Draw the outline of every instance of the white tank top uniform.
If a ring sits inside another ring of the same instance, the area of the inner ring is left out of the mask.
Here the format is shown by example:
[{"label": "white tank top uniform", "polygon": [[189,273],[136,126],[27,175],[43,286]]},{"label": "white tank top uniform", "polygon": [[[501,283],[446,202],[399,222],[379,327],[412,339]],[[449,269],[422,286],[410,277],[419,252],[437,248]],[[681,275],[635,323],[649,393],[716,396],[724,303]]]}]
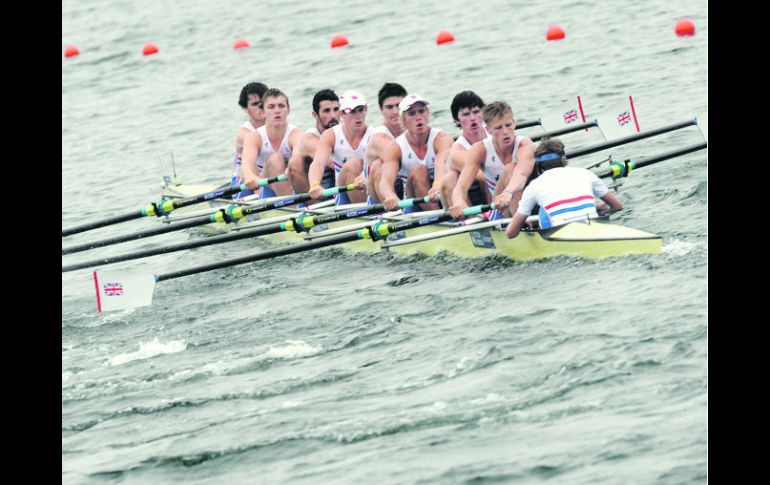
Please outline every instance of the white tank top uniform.
[{"label": "white tank top uniform", "polygon": [[[231,187],[237,186],[241,184],[240,171],[242,160],[242,155],[236,152],[232,165],[231,180]],[[246,121],[241,127],[251,132],[256,132],[257,128],[252,125],[250,121]],[[252,194],[252,191],[243,191],[232,196],[233,199],[238,199]]]},{"label": "white tank top uniform", "polygon": [[[268,157],[275,153],[276,151],[271,144],[267,134],[267,126],[265,124],[257,130],[263,140],[259,156],[257,162],[258,172],[261,172]],[[291,157],[292,152],[288,144],[290,133],[297,127],[292,124],[288,124],[278,150],[286,161]]]},{"label": "white tank top uniform", "polygon": [[344,135],[344,131],[342,125],[337,125],[332,128],[335,135],[335,142],[331,157],[336,177],[338,184],[338,177],[343,165],[347,160],[355,157],[364,160],[364,156],[367,144],[374,130],[371,126],[368,126],[359,143],[358,147],[354,149],[351,144]]},{"label": "white tank top uniform", "polygon": [[405,132],[395,139],[401,150],[401,167],[397,175],[405,183],[414,168],[418,165],[424,165],[427,167],[431,181],[434,179],[435,161],[436,155],[434,147],[434,143],[436,136],[442,131],[432,127],[429,135],[427,144],[428,148],[424,158],[420,160],[407,140]]},{"label": "white tank top uniform", "polygon": [[[264,125],[256,130],[262,138],[262,146],[256,163],[258,174],[262,172],[265,162],[270,156],[276,152],[269,140],[267,133],[267,125]],[[280,153],[287,162],[290,159],[292,152],[288,145],[290,133],[297,127],[292,124],[288,124],[278,149],[278,153]],[[260,198],[262,199],[276,197],[275,192],[268,186],[261,187]]]},{"label": "white tank top uniform", "polygon": [[590,219],[598,216],[596,210],[595,197],[601,198],[608,193],[608,188],[595,174],[588,170],[577,167],[560,167],[546,171],[535,179],[527,186],[522,195],[517,212],[528,216],[536,204],[540,206],[540,228],[546,228],[562,225],[573,221]]},{"label": "white tank top uniform", "polygon": [[[361,139],[357,148],[354,149],[349,141],[345,136],[342,125],[337,125],[332,128],[335,135],[335,141],[333,150],[331,155],[335,176],[335,183],[339,186],[339,174],[345,162],[354,157],[364,161],[366,147],[374,131],[372,127],[368,126]],[[336,205],[342,205],[351,203],[346,193],[341,193],[336,196]]]},{"label": "white tank top uniform", "polygon": [[[483,163],[483,171],[485,181],[492,195],[494,195],[496,187],[500,177],[505,169],[505,165],[495,150],[492,137],[489,136],[483,140],[486,151],[486,157]],[[514,142],[514,146],[513,150],[511,163],[517,163],[515,158],[519,148],[521,138],[517,136]]]}]

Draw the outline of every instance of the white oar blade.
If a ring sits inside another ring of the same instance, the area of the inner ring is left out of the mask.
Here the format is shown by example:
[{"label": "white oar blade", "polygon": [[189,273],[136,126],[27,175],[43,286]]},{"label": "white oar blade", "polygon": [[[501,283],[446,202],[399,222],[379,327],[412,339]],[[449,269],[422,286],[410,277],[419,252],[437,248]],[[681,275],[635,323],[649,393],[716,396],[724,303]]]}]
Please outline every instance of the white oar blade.
[{"label": "white oar blade", "polygon": [[547,132],[559,130],[577,124],[583,123],[586,121],[580,97],[579,95],[572,103],[566,104],[559,109],[540,117],[541,127]]},{"label": "white oar blade", "polygon": [[626,100],[614,106],[597,117],[598,126],[607,141],[613,140],[638,133],[640,129],[632,96],[628,96]]},{"label": "white oar blade", "polygon": [[151,305],[156,281],[154,275],[140,274],[134,274],[116,271],[94,271],[93,275],[96,288],[97,304],[99,312],[127,309]]}]

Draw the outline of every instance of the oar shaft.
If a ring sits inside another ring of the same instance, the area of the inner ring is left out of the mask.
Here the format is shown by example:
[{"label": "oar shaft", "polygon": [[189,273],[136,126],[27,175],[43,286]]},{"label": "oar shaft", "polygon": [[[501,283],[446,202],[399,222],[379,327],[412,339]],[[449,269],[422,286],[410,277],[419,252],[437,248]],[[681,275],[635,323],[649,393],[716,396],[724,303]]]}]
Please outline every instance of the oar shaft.
[{"label": "oar shaft", "polygon": [[[232,186],[219,189],[210,192],[172,201],[173,208],[175,209],[222,197],[227,197],[248,189],[244,183],[238,186]],[[283,174],[272,178],[260,179],[257,182],[259,186],[263,187],[271,184],[275,182],[284,181],[288,178]]]},{"label": "oar shaft", "polygon": [[538,120],[530,120],[518,122],[516,122],[516,129],[526,128],[534,126],[538,126],[542,124],[541,123],[540,119],[536,119]]},{"label": "oar shaft", "polygon": [[132,252],[110,257],[101,258],[69,265],[62,266],[62,272],[66,272],[103,265],[112,264],[119,262],[149,257],[178,251],[192,249],[237,240],[277,233],[283,231],[280,223],[267,226],[259,227],[234,233],[225,234],[199,239],[193,241],[151,249]]},{"label": "oar shaft", "polygon": [[331,237],[316,240],[306,243],[298,244],[286,247],[282,247],[247,256],[195,267],[155,276],[156,281],[160,281],[177,278],[194,274],[228,267],[273,258],[347,242],[361,239],[361,233],[357,232],[350,232]]},{"label": "oar shaft", "polygon": [[[220,235],[183,243],[153,249],[145,250],[68,265],[62,267],[62,272],[67,272],[85,268],[137,259],[184,250],[249,238],[262,236],[280,232],[294,230],[298,232],[303,232],[294,228],[302,224],[308,229],[321,224],[354,218],[379,213],[385,210],[384,204],[375,204],[364,208],[323,215],[309,217],[306,223],[302,223],[297,216],[289,222],[277,223],[244,230],[240,232]],[[416,202],[426,202],[428,198],[420,199],[408,199],[399,203],[404,206],[408,206]]]},{"label": "oar shaft", "polygon": [[646,138],[673,131],[697,124],[697,121],[694,119],[674,124],[655,129],[642,132],[579,149],[566,153],[567,158],[573,158],[584,155],[594,153],[599,151]]},{"label": "oar shaft", "polygon": [[[707,143],[703,142],[667,152],[657,155],[643,158],[637,161],[628,160],[617,162],[621,165],[619,169],[608,168],[598,172],[594,172],[599,178],[614,177],[618,177],[627,174],[630,170],[634,170],[666,160],[707,148]],[[628,165],[624,168],[624,163]]]},{"label": "oar shaft", "polygon": [[123,235],[83,244],[68,247],[62,249],[62,255],[79,252],[110,245],[158,235],[194,227],[212,222],[210,216],[203,216],[192,220],[162,227]]},{"label": "oar shaft", "polygon": [[[310,199],[309,194],[301,194],[294,197],[259,206],[245,207],[237,207],[231,212],[227,209],[222,209],[210,215],[197,217],[188,221],[173,224],[162,227],[109,238],[102,240],[69,247],[61,249],[63,255],[92,249],[167,233],[199,226],[215,222],[229,222],[246,216],[250,214],[257,213],[305,201]],[[326,190],[324,195],[328,196],[355,189],[355,185],[351,184],[346,186],[336,187]]]},{"label": "oar shaft", "polygon": [[132,211],[134,212],[112,217],[98,221],[96,221],[65,229],[62,229],[62,237],[68,236],[106,226],[119,223],[141,218],[145,216],[142,211]]},{"label": "oar shaft", "polygon": [[[438,214],[399,223],[380,223],[368,229],[357,230],[304,243],[274,249],[242,257],[195,267],[155,276],[156,282],[247,263],[278,257],[363,239],[379,240],[397,231],[428,225],[451,219],[451,215],[446,210]],[[489,210],[491,205],[469,207],[462,212],[466,215],[474,215]]]},{"label": "oar shaft", "polygon": [[532,141],[537,141],[545,137],[554,137],[559,136],[563,134],[569,133],[593,127],[598,126],[598,122],[594,120],[594,121],[587,122],[567,127],[537,135],[532,136],[530,137]]},{"label": "oar shaft", "polygon": [[[233,194],[247,189],[244,183],[239,186],[229,187],[182,199],[169,200],[165,199],[158,203],[155,203],[143,209],[119,216],[116,216],[66,229],[62,229],[62,237],[68,236],[90,230],[136,219],[152,215],[161,215],[172,211],[179,208]],[[265,186],[274,182],[287,180],[286,175],[282,174],[276,177],[264,179],[260,179],[257,183],[261,186]]]}]

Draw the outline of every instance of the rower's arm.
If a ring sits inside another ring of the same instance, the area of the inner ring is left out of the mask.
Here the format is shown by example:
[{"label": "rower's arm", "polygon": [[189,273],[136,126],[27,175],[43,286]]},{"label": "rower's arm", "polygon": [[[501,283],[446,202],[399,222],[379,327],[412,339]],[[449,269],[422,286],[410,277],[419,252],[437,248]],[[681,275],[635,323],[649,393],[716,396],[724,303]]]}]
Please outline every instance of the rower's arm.
[{"label": "rower's arm", "polygon": [[259,177],[257,161],[262,143],[261,135],[257,132],[248,133],[244,138],[244,142],[241,167],[241,177],[244,183],[252,190],[256,190],[258,187],[257,181]]},{"label": "rower's arm", "polygon": [[527,216],[520,213],[516,212],[508,226],[506,230],[506,236],[509,238],[515,238],[519,233],[521,228],[526,220]]},{"label": "rower's arm", "polygon": [[452,137],[447,132],[441,131],[434,140],[434,149],[436,153],[436,157],[434,163],[434,178],[433,187],[440,187],[445,172],[446,160],[452,147],[453,141]]},{"label": "rower's arm", "polygon": [[365,160],[369,165],[375,160],[379,158],[381,153],[391,140],[388,136],[383,133],[375,133],[372,137],[367,145],[365,152]]},{"label": "rower's arm", "polygon": [[511,193],[510,206],[511,213],[516,212],[516,207],[529,177],[533,171],[535,162],[534,159],[535,145],[533,141],[527,137],[521,141],[516,157],[516,165],[507,185],[500,193]]},{"label": "rower's arm", "polygon": [[486,149],[482,141],[474,144],[468,152],[465,162],[456,185],[452,193],[452,201],[456,201],[453,208],[457,207],[461,210],[470,206],[470,202],[468,196],[468,192],[474,180],[476,175],[481,168],[482,163],[486,156]]},{"label": "rower's arm", "polygon": [[288,145],[292,153],[295,151],[299,150],[302,140],[304,132],[298,128],[294,128],[289,136]]},{"label": "rower's arm", "polygon": [[331,164],[330,159],[336,138],[333,130],[326,130],[321,136],[318,141],[313,160],[309,168],[308,177],[311,188],[321,183],[323,176],[324,169]]},{"label": "rower's arm", "polygon": [[237,154],[242,154],[243,150],[244,140],[245,136],[250,132],[244,128],[239,126],[236,136],[236,140],[235,145]]},{"label": "rower's arm", "polygon": [[[592,172],[588,171],[588,178],[591,183],[594,196],[598,197],[609,205],[609,213],[616,212],[623,209],[623,205],[619,198],[611,191],[607,187],[605,183],[597,176]],[[606,206],[601,208],[597,207],[597,210],[607,210]]]},{"label": "rower's arm", "polygon": [[623,209],[623,205],[619,198],[612,192],[608,191],[606,195],[600,198],[609,205],[609,213],[616,212]]},{"label": "rower's arm", "polygon": [[394,183],[400,168],[401,150],[399,144],[392,140],[389,145],[381,152],[380,157],[382,161],[380,188],[380,197],[389,210],[393,210],[399,200],[394,188]]},{"label": "rower's arm", "polygon": [[451,148],[447,159],[446,170],[453,170],[459,173],[461,172],[464,166],[469,150],[463,146],[459,144],[453,144]]}]

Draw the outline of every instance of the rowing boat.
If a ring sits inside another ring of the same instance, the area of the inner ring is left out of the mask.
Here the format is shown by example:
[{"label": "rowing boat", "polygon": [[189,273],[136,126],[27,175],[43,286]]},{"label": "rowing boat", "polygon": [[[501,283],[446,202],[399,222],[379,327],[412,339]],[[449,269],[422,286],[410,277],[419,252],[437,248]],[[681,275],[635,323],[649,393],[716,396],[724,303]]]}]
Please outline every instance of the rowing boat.
[{"label": "rowing boat", "polygon": [[[402,230],[387,237],[380,245],[367,240],[348,242],[341,247],[358,252],[374,252],[385,250],[403,254],[421,254],[433,256],[443,252],[466,258],[478,258],[497,254],[516,260],[531,260],[563,255],[590,258],[614,257],[630,254],[656,254],[661,252],[662,242],[659,236],[651,233],[597,219],[574,222],[554,228],[522,231],[519,237],[512,239],[507,238],[504,230],[509,218],[497,221],[477,222],[463,226],[452,223],[431,224],[410,230],[408,236]],[[243,219],[237,224],[213,223],[208,225],[208,233],[266,225],[296,217],[302,212],[289,208],[279,208],[259,213],[259,217],[247,222]],[[348,229],[373,223],[376,219],[358,217],[314,227],[304,238],[313,239],[339,233],[342,228]],[[216,187],[201,185],[170,185],[164,188],[163,196],[170,199],[185,198],[201,193],[213,191]],[[264,236],[272,241],[283,244],[299,242],[300,234],[284,231]],[[328,213],[333,210],[342,211],[355,210],[361,206],[355,205],[319,208],[317,213]],[[392,220],[401,220],[418,217],[426,217],[432,214],[418,212],[407,215],[393,215]],[[211,208],[219,208],[229,203],[222,200],[206,202]],[[186,208],[188,210],[200,209],[203,204]],[[185,212],[177,212],[182,217]]]}]

